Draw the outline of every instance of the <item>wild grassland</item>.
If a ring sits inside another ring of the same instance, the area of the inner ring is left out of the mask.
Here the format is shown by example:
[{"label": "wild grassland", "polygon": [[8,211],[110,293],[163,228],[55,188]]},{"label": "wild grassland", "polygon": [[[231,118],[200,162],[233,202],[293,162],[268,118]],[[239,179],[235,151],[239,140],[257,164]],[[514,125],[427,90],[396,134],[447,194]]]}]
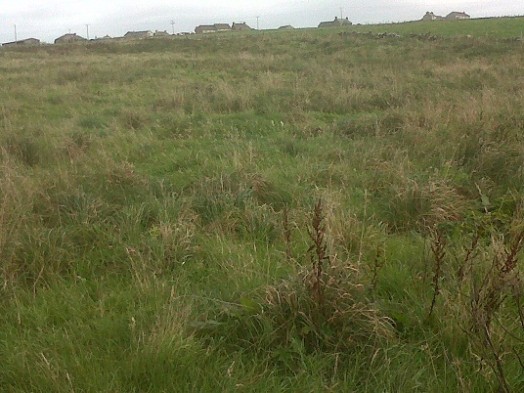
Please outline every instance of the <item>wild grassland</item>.
[{"label": "wild grassland", "polygon": [[515,392],[524,390],[524,332],[522,272],[524,155],[524,51],[521,43],[491,38],[431,38],[424,36],[393,38],[308,31],[273,34],[214,37],[0,51],[0,359],[0,390],[8,392],[328,391]]},{"label": "wild grassland", "polygon": [[350,29],[363,32],[371,31],[376,33],[387,32],[393,32],[406,35],[413,34],[431,34],[450,37],[465,36],[481,37],[502,38],[510,39],[513,38],[521,38],[524,32],[524,17],[506,17],[449,21],[420,21],[400,23],[369,25],[357,25]]}]

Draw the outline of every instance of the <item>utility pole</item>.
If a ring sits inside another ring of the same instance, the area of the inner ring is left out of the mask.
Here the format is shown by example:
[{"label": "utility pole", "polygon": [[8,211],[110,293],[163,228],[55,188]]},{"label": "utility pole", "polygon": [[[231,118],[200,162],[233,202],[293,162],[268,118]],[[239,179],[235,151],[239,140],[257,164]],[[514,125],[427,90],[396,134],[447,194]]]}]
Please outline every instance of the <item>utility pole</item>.
[{"label": "utility pole", "polygon": [[259,22],[260,16],[258,16],[256,17],[257,23],[257,30],[259,30]]},{"label": "utility pole", "polygon": [[172,27],[172,34],[175,35],[175,31],[174,27],[175,25],[175,21],[173,20],[172,19],[170,23]]},{"label": "utility pole", "polygon": [[14,32],[15,42],[18,42],[17,35],[17,26],[15,23],[14,28]]},{"label": "utility pole", "polygon": [[343,7],[340,7],[340,14],[342,20],[343,18]]},{"label": "utility pole", "polygon": [[86,24],[86,30],[87,40],[89,40],[89,24]]}]

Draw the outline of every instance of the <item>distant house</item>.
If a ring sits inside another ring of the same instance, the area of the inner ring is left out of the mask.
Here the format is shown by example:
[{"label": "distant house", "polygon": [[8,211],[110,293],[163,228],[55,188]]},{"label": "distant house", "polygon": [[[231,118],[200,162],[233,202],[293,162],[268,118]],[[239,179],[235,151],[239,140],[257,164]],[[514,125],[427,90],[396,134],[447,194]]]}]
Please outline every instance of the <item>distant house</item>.
[{"label": "distant house", "polygon": [[27,38],[29,39],[25,39],[12,42],[8,42],[1,45],[6,47],[10,46],[20,46],[18,45],[27,46],[31,46],[40,45],[40,40],[33,38]]},{"label": "distant house", "polygon": [[105,41],[113,39],[108,35],[106,35],[102,37],[96,37],[95,40],[98,41]]},{"label": "distant house", "polygon": [[461,20],[470,19],[470,15],[469,15],[464,12],[451,12],[451,13],[447,15],[445,19],[448,20]]},{"label": "distant house", "polygon": [[436,15],[432,12],[426,12],[426,14],[422,17],[422,21],[430,21],[443,20],[444,18],[444,17],[437,15]]},{"label": "distant house", "polygon": [[277,29],[282,30],[289,30],[294,29],[294,27],[290,25],[283,25],[285,26],[281,26]]},{"label": "distant house", "polygon": [[131,31],[127,32],[124,36],[124,38],[131,39],[141,39],[148,38],[153,36],[153,32],[148,30],[149,31]]},{"label": "distant house", "polygon": [[199,34],[216,33],[217,31],[215,25],[200,25],[195,28],[195,33]]},{"label": "distant house", "polygon": [[349,21],[347,17],[344,19],[339,19],[338,17],[334,17],[336,18],[332,21],[321,22],[318,26],[319,28],[336,27],[349,26],[353,23]]},{"label": "distant house", "polygon": [[153,34],[154,37],[167,37],[171,35],[166,31],[160,31],[156,30]]},{"label": "distant house", "polygon": [[229,24],[221,23],[216,23],[218,24],[214,24],[214,26],[216,30],[216,32],[231,31],[232,29],[230,25]]},{"label": "distant house", "polygon": [[80,36],[75,33],[68,33],[56,39],[54,42],[56,44],[70,43],[77,42],[86,41],[86,39]]},{"label": "distant house", "polygon": [[233,22],[232,27],[228,24],[224,23],[217,23],[213,25],[200,25],[195,28],[195,33],[200,34],[214,33],[221,32],[230,31],[234,31],[253,30],[245,22],[237,23]]},{"label": "distant house", "polygon": [[253,29],[249,26],[248,26],[246,22],[237,23],[233,22],[232,26],[232,30],[235,31],[248,31]]}]

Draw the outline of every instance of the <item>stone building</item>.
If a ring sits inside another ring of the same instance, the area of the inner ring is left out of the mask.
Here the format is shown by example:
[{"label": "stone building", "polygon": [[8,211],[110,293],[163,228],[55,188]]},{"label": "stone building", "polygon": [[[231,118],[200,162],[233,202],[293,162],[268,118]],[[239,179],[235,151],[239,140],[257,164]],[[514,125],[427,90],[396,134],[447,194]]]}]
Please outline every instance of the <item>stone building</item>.
[{"label": "stone building", "polygon": [[5,47],[14,46],[33,46],[40,45],[40,40],[33,38],[26,38],[28,39],[19,40],[11,42],[4,43],[1,45]]},{"label": "stone building", "polygon": [[86,39],[85,38],[80,36],[75,33],[69,33],[57,38],[54,42],[56,44],[79,42],[86,41]]},{"label": "stone building", "polygon": [[140,39],[152,37],[154,34],[153,32],[148,30],[149,31],[131,31],[127,32],[124,36],[124,38],[131,39]]},{"label": "stone building", "polygon": [[232,26],[232,30],[235,31],[248,31],[253,29],[249,26],[248,26],[246,22],[243,22],[239,23],[233,22]]},{"label": "stone building", "polygon": [[442,20],[445,18],[428,11],[422,18],[423,21],[431,21]]},{"label": "stone building", "polygon": [[344,19],[339,19],[337,16],[333,21],[329,21],[321,22],[318,26],[319,28],[334,27],[351,26],[352,24],[353,23],[349,21],[347,17]]},{"label": "stone building", "polygon": [[451,13],[447,15],[445,19],[448,20],[461,20],[470,19],[470,15],[469,15],[464,12],[451,12]]}]

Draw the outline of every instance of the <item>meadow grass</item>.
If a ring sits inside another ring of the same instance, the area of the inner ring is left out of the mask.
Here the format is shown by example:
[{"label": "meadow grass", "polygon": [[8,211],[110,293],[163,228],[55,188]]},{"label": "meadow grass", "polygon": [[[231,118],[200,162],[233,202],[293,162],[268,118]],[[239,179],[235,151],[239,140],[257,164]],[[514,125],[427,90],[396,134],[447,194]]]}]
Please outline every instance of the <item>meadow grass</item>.
[{"label": "meadow grass", "polygon": [[440,36],[454,37],[461,36],[485,37],[498,38],[521,38],[524,31],[523,21],[523,17],[515,17],[481,18],[467,20],[447,21],[448,20],[436,21],[420,21],[371,25],[358,25],[351,28],[357,31],[369,31],[377,33],[386,32],[394,32],[400,34],[432,34]]},{"label": "meadow grass", "polygon": [[[524,324],[522,274],[522,201],[524,178],[524,114],[523,46],[494,21],[482,27],[499,31],[498,37],[451,31],[432,38],[415,28],[399,37],[308,30],[141,41],[0,50],[0,359],[0,390],[8,392],[329,391],[509,392],[523,390]],[[482,32],[478,21],[469,21],[469,25]]]}]

